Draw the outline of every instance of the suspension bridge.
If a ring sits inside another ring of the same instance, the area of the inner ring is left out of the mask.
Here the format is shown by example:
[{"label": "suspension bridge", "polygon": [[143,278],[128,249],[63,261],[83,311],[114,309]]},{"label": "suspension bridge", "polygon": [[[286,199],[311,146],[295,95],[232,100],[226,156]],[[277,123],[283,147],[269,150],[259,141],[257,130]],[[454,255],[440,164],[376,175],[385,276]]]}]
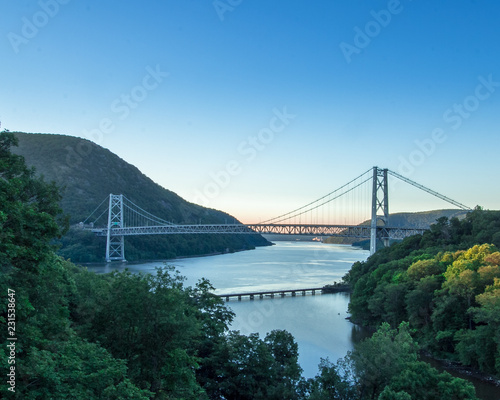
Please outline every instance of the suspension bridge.
[{"label": "suspension bridge", "polygon": [[[236,223],[232,224],[178,224],[160,218],[141,208],[123,195],[110,194],[85,221],[80,224],[83,229],[91,230],[95,234],[106,238],[106,261],[125,261],[125,248],[124,237],[138,235],[193,234],[269,234],[331,236],[370,239],[370,253],[375,254],[377,247],[377,241],[381,240],[384,246],[388,246],[391,239],[400,240],[410,236],[423,233],[428,227],[402,227],[389,225],[389,200],[388,177],[391,176],[445,201],[461,210],[470,210],[470,208],[437,192],[415,182],[391,170],[373,167],[344,185],[322,197],[303,206],[268,220],[253,224]],[[355,201],[356,193],[362,193],[371,200],[369,208],[365,206],[365,216],[356,216],[348,223],[340,224],[327,221],[338,221],[349,212],[345,208]],[[91,223],[87,223],[104,205],[108,205]],[[332,205],[339,205],[337,213],[332,216]],[[367,220],[370,224],[360,224]]]}]

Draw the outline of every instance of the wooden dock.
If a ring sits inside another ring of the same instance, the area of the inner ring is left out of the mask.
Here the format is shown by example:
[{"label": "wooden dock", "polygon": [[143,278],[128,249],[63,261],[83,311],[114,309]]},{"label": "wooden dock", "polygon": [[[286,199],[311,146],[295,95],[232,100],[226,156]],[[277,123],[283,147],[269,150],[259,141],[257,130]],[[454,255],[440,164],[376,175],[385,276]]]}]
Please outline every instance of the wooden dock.
[{"label": "wooden dock", "polygon": [[299,289],[288,289],[268,291],[251,292],[228,294],[217,295],[218,297],[225,298],[226,301],[228,301],[232,298],[237,298],[239,302],[246,297],[253,301],[256,298],[262,299],[267,298],[281,297],[285,297],[288,295],[295,298],[298,294],[304,296],[307,294],[316,295],[316,293],[322,294],[327,293],[344,292],[349,291],[348,287],[344,285],[340,285],[336,287],[328,285],[322,287]]}]

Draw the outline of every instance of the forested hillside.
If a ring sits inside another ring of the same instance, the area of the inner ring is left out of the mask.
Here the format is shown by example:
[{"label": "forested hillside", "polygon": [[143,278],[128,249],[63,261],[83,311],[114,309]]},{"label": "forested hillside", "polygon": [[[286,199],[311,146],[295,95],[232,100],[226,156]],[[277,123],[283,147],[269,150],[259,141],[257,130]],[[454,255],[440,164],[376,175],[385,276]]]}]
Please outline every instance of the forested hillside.
[{"label": "forested hillside", "polygon": [[335,365],[326,360],[321,361],[318,375],[312,379],[303,379],[298,361],[298,348],[292,335],[282,329],[269,332],[262,340],[256,333],[246,336],[228,329],[234,315],[213,292],[213,287],[204,278],[193,287],[185,287],[181,276],[169,266],[158,270],[154,275],[129,273],[94,274],[54,254],[53,240],[65,232],[59,204],[61,197],[57,187],[42,180],[26,167],[23,158],[9,152],[18,140],[8,132],[0,132],[0,291],[3,295],[0,305],[1,342],[0,351],[0,371],[4,380],[0,386],[0,397],[27,400],[50,399],[117,400],[121,399],[236,400],[360,400],[379,399],[419,400],[438,399],[477,400],[472,385],[445,373],[439,373],[427,364],[418,360],[418,346],[412,338],[407,324],[403,323],[396,330],[383,323],[377,332]]},{"label": "forested hillside", "polygon": [[[35,167],[37,174],[44,176],[46,181],[54,181],[62,190],[61,207],[68,216],[72,225],[85,220],[110,193],[123,194],[142,208],[163,219],[177,223],[223,223],[236,220],[232,216],[217,210],[209,209],[187,202],[177,195],[155,183],[136,168],[109,151],[87,140],[63,135],[39,134],[14,133],[20,144],[12,150],[25,158],[27,165]],[[170,235],[167,236],[126,237],[126,256],[128,260],[147,259],[166,259],[178,256],[187,256],[248,249],[269,243],[259,235]],[[105,241],[87,232],[72,228],[61,240],[62,247],[58,253],[77,262],[103,261]]]},{"label": "forested hillside", "polygon": [[396,327],[404,321],[408,321],[410,328],[415,330],[416,337],[423,348],[440,357],[445,357],[479,369],[486,373],[500,375],[500,212],[477,208],[461,220],[442,218],[423,235],[410,237],[399,243],[378,251],[365,262],[356,262],[345,278],[353,288],[350,309],[354,320],[365,325],[377,326],[384,322]]}]

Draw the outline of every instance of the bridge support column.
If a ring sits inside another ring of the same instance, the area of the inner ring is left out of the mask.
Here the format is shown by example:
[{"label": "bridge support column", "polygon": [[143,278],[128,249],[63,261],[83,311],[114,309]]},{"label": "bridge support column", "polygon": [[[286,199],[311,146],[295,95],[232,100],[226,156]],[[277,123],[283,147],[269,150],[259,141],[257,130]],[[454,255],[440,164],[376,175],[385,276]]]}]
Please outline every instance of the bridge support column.
[{"label": "bridge support column", "polygon": [[[372,202],[371,228],[370,243],[370,255],[374,254],[376,251],[377,243],[377,239],[381,238],[386,248],[389,244],[389,237],[385,227],[387,224],[389,215],[388,194],[388,190],[387,169],[380,169],[377,167],[373,167],[373,179]],[[379,210],[383,211],[381,215],[378,215]]]},{"label": "bridge support column", "polygon": [[112,229],[117,228],[123,228],[123,195],[116,195],[110,194],[108,213],[107,239],[106,248],[106,262],[117,261],[126,261],[124,253],[124,235],[118,236],[112,235]]}]

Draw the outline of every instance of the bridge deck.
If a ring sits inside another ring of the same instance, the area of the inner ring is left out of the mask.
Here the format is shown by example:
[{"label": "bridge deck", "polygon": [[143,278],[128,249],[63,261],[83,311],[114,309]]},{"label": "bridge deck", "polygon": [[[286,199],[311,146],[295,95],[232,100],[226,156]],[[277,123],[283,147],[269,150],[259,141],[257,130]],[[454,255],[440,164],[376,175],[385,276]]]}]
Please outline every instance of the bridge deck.
[{"label": "bridge deck", "polygon": [[[110,236],[118,236],[168,234],[273,234],[296,235],[331,236],[335,236],[361,238],[370,238],[371,232],[371,226],[363,225],[344,225],[300,224],[209,224],[205,225],[169,225],[153,226],[131,227],[112,227],[110,230]],[[426,230],[421,228],[413,228],[391,227],[376,227],[382,237],[388,237],[394,239],[402,239],[405,237],[417,234],[421,234]],[[108,228],[90,228],[93,232],[99,236],[106,236],[108,232]]]},{"label": "bridge deck", "polygon": [[228,301],[232,298],[238,298],[239,301],[241,301],[243,297],[247,297],[251,300],[254,300],[257,296],[260,300],[266,297],[274,298],[276,296],[286,297],[287,293],[294,297],[300,292],[304,297],[308,292],[314,295],[318,292],[322,294],[325,293],[346,292],[350,290],[347,285],[340,285],[336,286],[326,286],[313,288],[297,289],[289,289],[275,290],[252,292],[236,293],[216,295],[219,297],[224,298]]}]

